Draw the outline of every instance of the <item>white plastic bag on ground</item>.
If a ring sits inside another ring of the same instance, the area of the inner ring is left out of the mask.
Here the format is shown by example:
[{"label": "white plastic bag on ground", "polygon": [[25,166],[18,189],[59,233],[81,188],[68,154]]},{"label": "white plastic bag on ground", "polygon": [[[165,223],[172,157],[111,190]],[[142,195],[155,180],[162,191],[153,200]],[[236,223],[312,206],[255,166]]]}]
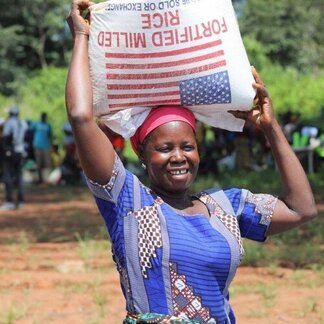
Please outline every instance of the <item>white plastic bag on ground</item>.
[{"label": "white plastic bag on ground", "polygon": [[110,0],[90,7],[91,15],[91,24],[89,45],[90,67],[93,86],[93,94],[95,115],[102,117],[112,129],[127,138],[131,136],[143,121],[152,107],[162,105],[182,105],[191,109],[199,120],[216,127],[237,131],[242,129],[244,122],[233,117],[227,110],[250,110],[255,93],[252,87],[253,78],[238,26],[231,0],[168,0],[134,1]]}]

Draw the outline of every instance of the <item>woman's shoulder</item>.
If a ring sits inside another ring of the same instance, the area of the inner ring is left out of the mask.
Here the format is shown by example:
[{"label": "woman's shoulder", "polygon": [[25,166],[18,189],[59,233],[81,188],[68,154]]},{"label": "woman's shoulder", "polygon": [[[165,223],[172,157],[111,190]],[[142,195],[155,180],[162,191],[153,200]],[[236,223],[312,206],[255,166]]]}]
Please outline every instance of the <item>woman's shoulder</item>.
[{"label": "woman's shoulder", "polygon": [[208,196],[226,195],[228,199],[232,200],[233,199],[236,197],[240,197],[243,195],[245,195],[248,190],[242,188],[232,187],[227,187],[225,188],[217,187],[216,186],[211,188],[201,190],[201,191],[195,194],[197,196],[210,195]]},{"label": "woman's shoulder", "polygon": [[244,189],[233,187],[227,188],[213,187],[208,189],[203,190],[196,195],[199,199],[203,201],[207,204],[218,205],[224,210],[231,214],[235,214],[238,208],[244,200],[248,192],[246,189]]}]

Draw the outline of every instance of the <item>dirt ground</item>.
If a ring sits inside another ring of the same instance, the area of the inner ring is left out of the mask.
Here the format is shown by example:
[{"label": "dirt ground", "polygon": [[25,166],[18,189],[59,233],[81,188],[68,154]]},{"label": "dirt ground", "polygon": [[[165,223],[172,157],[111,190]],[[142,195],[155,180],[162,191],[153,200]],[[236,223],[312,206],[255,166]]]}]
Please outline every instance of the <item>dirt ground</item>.
[{"label": "dirt ground", "polygon": [[[44,324],[85,323],[90,324],[100,323],[120,324],[125,314],[123,297],[120,290],[117,273],[111,260],[108,242],[104,238],[104,227],[93,200],[86,188],[27,188],[27,204],[23,209],[0,213],[0,324],[18,323]],[[240,267],[231,289],[231,303],[235,311],[238,323],[324,323],[324,274],[317,271],[276,268],[262,268]],[[0,190],[1,202],[4,190]]]}]

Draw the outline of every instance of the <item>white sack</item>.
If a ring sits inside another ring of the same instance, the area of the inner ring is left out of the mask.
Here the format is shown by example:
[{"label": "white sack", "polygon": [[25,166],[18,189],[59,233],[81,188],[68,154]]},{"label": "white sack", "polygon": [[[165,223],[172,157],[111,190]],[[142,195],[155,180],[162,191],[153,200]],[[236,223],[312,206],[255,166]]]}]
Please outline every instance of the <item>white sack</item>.
[{"label": "white sack", "polygon": [[131,136],[144,120],[151,108],[155,106],[171,104],[182,105],[192,110],[197,119],[213,126],[235,131],[241,131],[245,122],[233,117],[227,110],[250,110],[255,93],[252,87],[253,78],[238,26],[231,0],[157,0],[132,2],[117,0],[110,0],[90,7],[91,15],[91,24],[89,46],[90,69],[93,86],[94,114],[103,118],[112,129],[127,138]]}]

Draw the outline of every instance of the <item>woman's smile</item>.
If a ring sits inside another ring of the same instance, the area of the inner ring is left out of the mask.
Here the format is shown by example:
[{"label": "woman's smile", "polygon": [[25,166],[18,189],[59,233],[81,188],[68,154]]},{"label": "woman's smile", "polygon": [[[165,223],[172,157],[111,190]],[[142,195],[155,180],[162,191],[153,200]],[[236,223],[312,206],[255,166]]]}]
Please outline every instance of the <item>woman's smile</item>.
[{"label": "woman's smile", "polygon": [[179,170],[172,170],[168,171],[171,175],[175,176],[187,174],[189,171],[189,169],[183,169]]}]

